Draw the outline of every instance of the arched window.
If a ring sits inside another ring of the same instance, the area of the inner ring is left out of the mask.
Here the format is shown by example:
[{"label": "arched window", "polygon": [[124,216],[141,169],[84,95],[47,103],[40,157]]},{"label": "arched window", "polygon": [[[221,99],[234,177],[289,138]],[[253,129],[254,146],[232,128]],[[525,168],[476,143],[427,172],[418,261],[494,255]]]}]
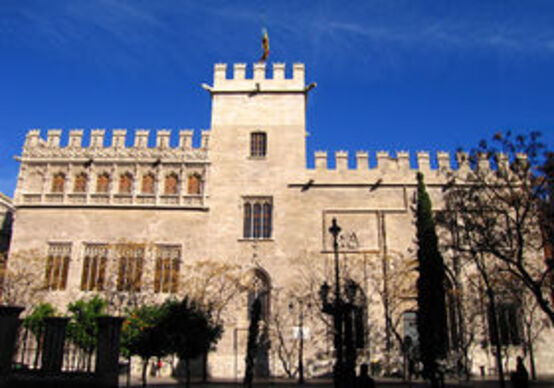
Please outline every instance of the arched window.
[{"label": "arched window", "polygon": [[250,203],[246,203],[244,206],[244,223],[243,221],[244,226],[243,237],[246,238],[251,238],[252,236],[252,227],[251,223],[252,219],[252,207]]},{"label": "arched window", "polygon": [[154,194],[155,182],[155,178],[153,174],[151,173],[147,173],[149,174],[144,175],[142,179],[142,183],[141,192],[144,194]]},{"label": "arched window", "polygon": [[87,188],[87,174],[85,173],[81,173],[75,176],[74,185],[73,191],[76,193],[81,193],[86,192]]},{"label": "arched window", "polygon": [[110,181],[110,177],[108,173],[101,173],[97,178],[96,192],[99,193],[107,193],[109,190]]},{"label": "arched window", "polygon": [[262,158],[266,156],[267,146],[267,137],[266,133],[262,132],[252,132],[250,139],[250,157]]},{"label": "arched window", "polygon": [[164,192],[164,194],[169,195],[174,195],[178,194],[178,178],[176,174],[172,173],[168,175],[167,175],[165,179]]},{"label": "arched window", "polygon": [[122,194],[131,194],[132,192],[132,182],[133,178],[131,174],[129,173],[125,173],[120,176],[119,183],[119,193]]},{"label": "arched window", "polygon": [[192,174],[194,175],[189,175],[187,181],[187,193],[190,194],[200,194],[201,192],[201,182],[200,178],[201,177],[196,174]]},{"label": "arched window", "polygon": [[243,234],[243,238],[266,239],[271,238],[272,232],[272,201],[270,197],[261,197],[257,198],[247,198],[244,203]]},{"label": "arched window", "polygon": [[262,236],[263,238],[267,238],[271,237],[271,216],[272,218],[271,209],[271,204],[267,203],[264,203],[262,211],[263,220],[262,221],[263,228],[262,232]]},{"label": "arched window", "polygon": [[52,190],[50,190],[54,193],[62,193],[64,192],[65,180],[65,175],[62,173],[58,173],[53,176],[52,183]]},{"label": "arched window", "polygon": [[262,226],[261,211],[262,207],[259,203],[255,203],[253,207],[253,238],[257,238],[261,237],[261,224]]}]

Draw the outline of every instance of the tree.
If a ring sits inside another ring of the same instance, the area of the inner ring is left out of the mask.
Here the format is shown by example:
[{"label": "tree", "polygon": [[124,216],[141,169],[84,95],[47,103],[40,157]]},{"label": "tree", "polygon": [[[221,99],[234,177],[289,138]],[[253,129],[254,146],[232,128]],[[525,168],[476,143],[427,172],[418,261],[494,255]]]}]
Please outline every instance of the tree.
[{"label": "tree", "polygon": [[[385,332],[388,327],[398,346],[394,347],[404,359],[404,372],[406,372],[407,364],[407,344],[405,344],[405,338],[402,333],[401,327],[404,312],[412,310],[415,306],[412,300],[413,294],[414,277],[415,273],[414,268],[417,263],[413,260],[408,260],[399,254],[390,254],[382,260],[370,260],[368,264],[369,268],[368,276],[378,297],[383,307],[385,323]],[[384,366],[386,371],[390,371],[392,365],[390,354],[385,354],[388,364]],[[387,339],[385,334],[385,350],[389,353],[394,348]]]},{"label": "tree", "polygon": [[79,348],[84,355],[81,359],[86,366],[86,370],[90,372],[92,365],[92,356],[96,347],[97,341],[98,327],[97,318],[104,314],[106,307],[106,302],[98,296],[96,294],[92,299],[88,300],[80,299],[68,305],[68,311],[70,319],[67,329],[68,338]]},{"label": "tree", "polygon": [[458,153],[460,169],[448,174],[448,183],[445,189],[445,208],[449,218],[447,222],[455,229],[458,238],[451,247],[461,254],[484,255],[485,260],[493,262],[497,270],[513,275],[535,298],[539,307],[554,324],[554,301],[552,297],[552,279],[554,268],[551,257],[544,260],[546,247],[552,247],[553,234],[552,230],[553,220],[552,202],[553,184],[553,152],[543,152],[545,147],[539,142],[540,134],[535,132],[513,137],[511,133],[496,134],[490,144],[484,141],[468,153]]},{"label": "tree", "polygon": [[11,252],[9,261],[5,256],[0,256],[0,302],[6,304],[12,305],[31,306],[41,303],[45,294],[44,273],[44,261],[43,257],[38,250],[19,250],[21,251]]},{"label": "tree", "polygon": [[426,378],[430,379],[433,386],[437,386],[438,360],[445,358],[447,349],[445,291],[445,272],[443,259],[438,249],[438,242],[433,218],[431,201],[425,187],[422,174],[418,172],[417,177],[418,184],[417,189],[416,223],[417,235],[417,253],[419,277],[417,281],[418,300],[418,315],[417,322],[420,344],[420,351],[424,368],[423,373]]},{"label": "tree", "polygon": [[168,336],[164,331],[163,322],[166,318],[171,305],[170,301],[160,305],[144,305],[130,311],[122,326],[121,345],[122,354],[129,358],[133,355],[139,356],[142,360],[142,385],[146,387],[147,379],[147,367],[151,357],[161,357],[169,353]]},{"label": "tree", "polygon": [[196,302],[186,297],[179,302],[173,301],[167,302],[167,311],[160,324],[160,328],[167,341],[167,353],[175,353],[180,359],[185,361],[186,371],[186,386],[190,387],[190,361],[195,358],[211,350],[215,350],[215,344],[221,336],[223,329],[221,324],[215,322],[211,312],[200,308]]},{"label": "tree", "polygon": [[247,352],[245,360],[246,367],[245,370],[245,374],[243,384],[249,388],[251,388],[254,374],[254,365],[258,343],[259,326],[261,315],[261,304],[259,298],[256,298],[252,304],[251,311],[250,322],[248,331]]}]

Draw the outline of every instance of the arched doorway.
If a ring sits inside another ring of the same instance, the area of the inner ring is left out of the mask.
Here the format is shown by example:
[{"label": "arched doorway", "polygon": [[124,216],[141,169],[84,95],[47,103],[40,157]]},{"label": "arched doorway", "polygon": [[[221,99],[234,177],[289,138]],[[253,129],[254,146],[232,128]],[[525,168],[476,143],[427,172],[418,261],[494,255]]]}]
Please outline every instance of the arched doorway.
[{"label": "arched doorway", "polygon": [[261,324],[259,336],[259,340],[254,369],[254,377],[269,377],[269,347],[268,328],[270,313],[270,299],[271,285],[269,276],[266,271],[257,268],[250,271],[247,276],[247,296],[246,313],[249,322],[251,317],[252,305],[257,298],[261,304],[261,312],[260,316]]}]

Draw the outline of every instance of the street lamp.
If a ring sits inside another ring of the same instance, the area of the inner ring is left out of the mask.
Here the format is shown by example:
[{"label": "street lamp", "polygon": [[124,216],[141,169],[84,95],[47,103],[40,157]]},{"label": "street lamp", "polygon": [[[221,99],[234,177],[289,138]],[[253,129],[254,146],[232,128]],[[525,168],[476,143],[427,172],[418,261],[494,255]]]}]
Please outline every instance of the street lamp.
[{"label": "street lamp", "polygon": [[330,288],[326,282],[320,287],[320,295],[322,302],[322,311],[333,316],[334,326],[334,344],[336,356],[336,359],[334,367],[334,384],[335,388],[340,388],[343,382],[342,378],[343,372],[343,357],[342,328],[342,301],[340,297],[340,282],[338,244],[338,236],[341,230],[337,223],[336,218],[332,218],[332,224],[329,230],[333,237],[333,244],[335,271],[335,297],[333,303],[329,303],[328,299],[328,295]]},{"label": "street lamp", "polygon": [[[356,296],[358,289],[357,284],[351,279],[346,282],[344,292],[346,300],[341,299],[338,244],[338,236],[341,230],[334,217],[329,231],[333,237],[333,243],[335,271],[335,279],[334,300],[329,303],[329,295],[330,287],[325,281],[320,288],[319,295],[321,299],[323,312],[333,316],[334,326],[334,344],[336,356],[336,361],[334,367],[334,388],[349,387],[354,384],[355,375],[356,347],[354,344],[354,335],[359,338],[360,334],[353,326],[354,321],[353,314],[359,313],[359,308],[355,303]],[[346,361],[343,355],[343,346],[346,345]]]},{"label": "street lamp", "polygon": [[[299,346],[298,367],[299,377],[298,384],[304,384],[305,380],[304,379],[303,354],[304,344],[304,325],[303,327],[304,319],[304,302],[302,298],[296,298],[297,302],[299,315],[298,319],[299,337]],[[289,304],[289,309],[292,313],[295,307],[292,300]],[[305,305],[308,310],[311,308],[311,304],[309,302]]]}]

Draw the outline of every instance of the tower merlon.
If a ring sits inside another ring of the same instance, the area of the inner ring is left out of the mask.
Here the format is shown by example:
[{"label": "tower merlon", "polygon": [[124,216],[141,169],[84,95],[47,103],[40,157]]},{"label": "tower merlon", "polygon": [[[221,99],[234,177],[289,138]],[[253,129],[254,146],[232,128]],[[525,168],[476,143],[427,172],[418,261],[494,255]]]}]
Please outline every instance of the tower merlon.
[{"label": "tower merlon", "polygon": [[447,171],[451,169],[450,160],[450,156],[449,152],[443,151],[438,151],[436,155],[437,155],[437,161],[439,169]]},{"label": "tower merlon", "polygon": [[210,131],[206,129],[205,129],[201,131],[201,147],[202,149],[207,150],[209,147],[209,143]]},{"label": "tower merlon", "polygon": [[429,152],[425,151],[417,151],[417,156],[418,170],[423,171],[430,171],[431,167],[430,166],[430,156]]},{"label": "tower merlon", "polygon": [[69,133],[69,147],[74,148],[80,148],[82,145],[83,129],[71,129]]},{"label": "tower merlon", "polygon": [[193,134],[193,130],[191,129],[180,129],[179,132],[179,148],[182,149],[191,149],[192,147]]},{"label": "tower merlon", "polygon": [[305,86],[305,66],[301,63],[296,63],[292,65],[292,78],[285,78],[286,65],[283,63],[274,63],[272,67],[272,78],[268,76],[265,63],[257,63],[253,64],[252,78],[246,78],[247,64],[243,63],[237,63],[233,64],[233,73],[231,78],[227,78],[227,64],[219,63],[214,65],[214,82],[213,86],[203,85],[203,87],[213,93],[231,93],[235,92],[266,93],[301,92],[305,93],[316,85],[312,84],[308,87]]},{"label": "tower merlon", "polygon": [[390,165],[391,159],[388,151],[386,151],[380,150],[382,151],[377,151],[376,155],[377,163],[377,168],[384,171],[390,169]]},{"label": "tower merlon", "polygon": [[156,136],[156,147],[162,149],[164,149],[169,148],[170,142],[170,137],[171,131],[167,129],[162,129],[157,131]]},{"label": "tower merlon", "polygon": [[148,144],[148,140],[150,131],[147,129],[137,129],[135,132],[135,140],[134,144],[135,148],[143,149],[147,148]]},{"label": "tower merlon", "polygon": [[410,152],[402,150],[396,152],[398,166],[400,171],[406,171],[410,170],[410,166],[409,153]]},{"label": "tower merlon", "polygon": [[478,168],[481,170],[486,170],[490,169],[490,165],[489,161],[488,154],[484,152],[480,152],[477,157],[478,161]]},{"label": "tower merlon", "polygon": [[367,170],[369,167],[369,155],[367,151],[357,151],[356,154],[356,169],[361,170]]},{"label": "tower merlon", "polygon": [[47,143],[48,147],[52,148],[56,148],[60,146],[60,141],[62,130],[60,129],[49,129],[47,133]]},{"label": "tower merlon", "polygon": [[315,167],[318,170],[326,170],[327,168],[327,152],[325,151],[315,151],[314,155]]},{"label": "tower merlon", "polygon": [[339,171],[344,171],[348,169],[348,152],[343,150],[340,150],[335,152],[335,157],[336,169]]},{"label": "tower merlon", "polygon": [[125,146],[125,142],[127,131],[127,129],[126,129],[118,128],[120,129],[115,129],[113,130],[112,139],[112,147],[119,149],[124,148]]}]

